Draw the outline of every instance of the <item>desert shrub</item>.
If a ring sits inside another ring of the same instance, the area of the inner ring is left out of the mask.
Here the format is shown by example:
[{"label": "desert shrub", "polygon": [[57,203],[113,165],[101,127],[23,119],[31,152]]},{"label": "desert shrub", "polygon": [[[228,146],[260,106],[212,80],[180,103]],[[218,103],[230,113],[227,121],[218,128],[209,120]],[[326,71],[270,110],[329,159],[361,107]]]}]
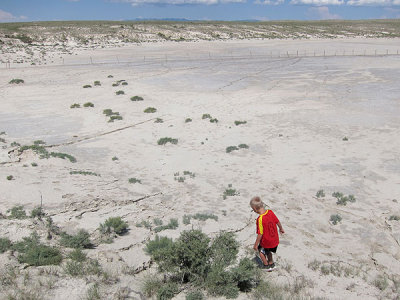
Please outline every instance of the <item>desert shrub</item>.
[{"label": "desert shrub", "polygon": [[29,265],[35,266],[50,265],[57,265],[61,262],[62,258],[60,251],[57,249],[40,243],[39,236],[34,232],[28,237],[24,237],[22,241],[18,242],[13,245],[13,249],[19,253],[18,260],[21,263],[25,263]]},{"label": "desert shrub", "polygon": [[164,300],[171,299],[173,298],[175,294],[177,294],[179,290],[177,284],[173,282],[167,282],[165,283],[164,283],[158,288],[157,293],[157,300]]},{"label": "desert shrub", "polygon": [[197,291],[192,291],[187,294],[185,299],[188,300],[201,300],[205,299],[203,293],[199,290],[195,290]]},{"label": "desert shrub", "polygon": [[144,100],[143,97],[138,96],[134,96],[129,99],[132,101],[143,101]]},{"label": "desert shrub", "polygon": [[92,86],[90,85],[84,85],[83,88],[92,88]]},{"label": "desert shrub", "polygon": [[123,95],[126,93],[122,90],[118,90],[117,92],[116,90],[116,95]]},{"label": "desert shrub", "polygon": [[70,171],[70,174],[73,175],[79,174],[80,175],[86,175],[84,176],[88,175],[95,176],[100,176],[99,174],[89,171],[83,171],[81,170],[77,171],[73,170],[75,171]]},{"label": "desert shrub", "polygon": [[344,141],[348,141],[348,136],[347,138],[346,136],[341,139]]},{"label": "desert shrub", "polygon": [[59,158],[64,159],[68,159],[70,162],[75,163],[77,161],[76,158],[71,155],[64,153],[55,152],[51,152],[50,155],[50,156]]},{"label": "desert shrub", "polygon": [[124,86],[128,85],[128,82],[125,81],[120,84]]},{"label": "desert shrub", "polygon": [[13,80],[9,81],[9,84],[17,84],[24,83],[24,80],[20,79],[11,79]]},{"label": "desert shrub", "polygon": [[94,86],[101,86],[101,82],[99,81],[94,81]]},{"label": "desert shrub", "polygon": [[74,261],[79,262],[83,262],[87,260],[87,256],[80,248],[76,248],[78,249],[75,249],[68,254],[68,258]]},{"label": "desert shrub", "polygon": [[165,237],[160,237],[156,235],[154,240],[150,240],[146,245],[145,250],[145,252],[151,256],[156,258],[157,262],[161,259],[160,256],[173,246],[174,243],[173,243],[172,239]]},{"label": "desert shrub", "polygon": [[283,287],[273,283],[272,281],[260,281],[254,290],[252,294],[252,299],[258,300],[263,299],[283,300],[287,299],[291,299],[293,298],[287,296],[285,292]]},{"label": "desert shrub", "polygon": [[243,149],[247,149],[250,147],[246,144],[240,144],[239,143],[238,148]]},{"label": "desert shrub", "polygon": [[14,179],[13,175],[9,175],[5,178],[8,180],[9,180],[9,181]]},{"label": "desert shrub", "polygon": [[113,75],[108,75],[107,78],[113,78]]},{"label": "desert shrub", "polygon": [[232,188],[232,184],[228,184],[228,189],[227,187],[223,193],[223,197],[224,201],[228,196],[235,196],[240,194],[240,193],[236,191],[237,190]]},{"label": "desert shrub", "polygon": [[159,118],[157,118],[154,123],[163,123],[163,119]]},{"label": "desert shrub", "polygon": [[76,108],[80,108],[80,104],[76,103],[72,104],[70,107],[71,109]]},{"label": "desert shrub", "polygon": [[7,238],[0,238],[0,254],[5,252],[12,248],[12,244],[10,240]]},{"label": "desert shrub", "polygon": [[6,211],[10,213],[10,216],[9,214],[8,218],[13,219],[23,219],[27,218],[26,212],[25,211],[22,205],[18,205],[13,207],[10,209]]},{"label": "desert shrub", "polygon": [[188,171],[183,171],[183,174],[186,175],[190,176],[190,178],[195,178],[195,173]]},{"label": "desert shrub", "polygon": [[229,153],[236,150],[238,150],[240,149],[236,146],[228,146],[226,149],[226,153]]},{"label": "desert shrub", "polygon": [[232,269],[233,277],[234,280],[237,286],[241,292],[248,292],[254,287],[256,282],[257,282],[258,276],[255,264],[248,258],[244,258],[239,261],[239,262],[238,266]]},{"label": "desert shrub", "polygon": [[84,264],[83,263],[78,261],[72,260],[73,261],[68,261],[64,266],[63,268],[65,273],[70,276],[75,277],[86,275],[85,274]]},{"label": "desert shrub", "polygon": [[119,83],[114,83],[113,82],[112,87],[116,87],[119,86]]},{"label": "desert shrub", "polygon": [[248,122],[246,121],[236,121],[233,123],[237,126],[242,124],[246,124]]},{"label": "desert shrub", "polygon": [[211,121],[209,122],[214,123],[218,123],[218,119],[217,118],[213,118],[209,120]]},{"label": "desert shrub", "polygon": [[177,144],[178,143],[178,139],[176,139],[168,137],[163,137],[165,138],[160,138],[157,143],[159,144],[157,145],[164,145],[168,143],[168,142],[173,144]]},{"label": "desert shrub", "polygon": [[212,118],[210,114],[203,114],[202,117],[202,119],[208,119],[206,118],[211,119]]},{"label": "desert shrub", "polygon": [[32,143],[34,143],[34,145],[44,145],[47,143],[42,140],[36,140]]},{"label": "desert shrub", "polygon": [[344,196],[342,193],[338,192],[335,192],[331,195],[337,199],[336,205],[347,205],[347,202],[355,203],[356,199],[353,195]]},{"label": "desert shrub", "polygon": [[330,217],[330,221],[331,221],[333,225],[335,225],[341,221],[342,219],[342,217],[340,215],[336,214],[335,215],[331,215]]},{"label": "desert shrub", "polygon": [[111,115],[109,121],[107,122],[114,122],[114,120],[122,120],[123,119],[122,116],[118,115]]},{"label": "desert shrub", "polygon": [[83,107],[94,107],[94,104],[90,102],[87,102],[83,104]]},{"label": "desert shrub", "polygon": [[42,207],[43,206],[37,206],[39,207],[35,207],[31,212],[30,217],[33,218],[38,218],[40,221],[45,215],[44,211]]},{"label": "desert shrub", "polygon": [[171,218],[169,223],[165,225],[160,225],[154,228],[154,231],[157,233],[164,230],[170,229],[174,229],[178,228],[179,224],[177,219]]},{"label": "desert shrub", "polygon": [[141,185],[141,180],[136,178],[129,178],[128,182],[131,183],[135,184],[136,183],[140,183]]},{"label": "desert shrub", "polygon": [[61,233],[61,237],[60,244],[66,247],[78,249],[76,248],[91,248],[92,244],[90,240],[90,235],[86,230],[82,229],[81,228],[76,235],[70,235],[66,233],[65,232]]},{"label": "desert shrub", "polygon": [[16,147],[20,146],[20,144],[14,141],[14,142],[11,143],[11,147]]},{"label": "desert shrub", "polygon": [[396,215],[391,215],[389,218],[389,220],[400,221],[400,216]]},{"label": "desert shrub", "polygon": [[308,263],[308,268],[309,268],[315,271],[318,269],[319,269],[319,268],[321,264],[321,262],[315,259],[314,260]]},{"label": "desert shrub", "polygon": [[239,250],[239,244],[236,240],[233,233],[225,232],[221,232],[217,237],[213,239],[210,248],[210,255],[211,261],[214,265],[218,265],[227,266],[235,261]]},{"label": "desert shrub", "polygon": [[36,154],[38,154],[41,159],[48,158],[50,157],[50,155],[47,150],[46,150],[44,146],[38,145],[26,145],[19,148],[19,152],[22,153],[22,152],[27,150],[31,150]]},{"label": "desert shrub", "polygon": [[229,299],[236,298],[239,293],[239,289],[235,283],[232,272],[228,271],[221,265],[213,266],[208,274],[205,282],[205,286],[207,290],[211,295],[218,296],[224,296]]},{"label": "desert shrub", "polygon": [[186,225],[190,224],[191,220],[191,217],[193,216],[189,215],[184,215],[182,218],[182,223]]},{"label": "desert shrub", "polygon": [[100,224],[100,231],[104,234],[114,232],[119,235],[123,234],[123,233],[127,232],[129,226],[128,226],[127,222],[123,221],[121,217],[110,217],[102,224]]},{"label": "desert shrub", "polygon": [[105,114],[107,116],[109,116],[113,114],[113,113],[112,109],[105,109],[103,110],[103,114]]},{"label": "desert shrub", "polygon": [[113,158],[112,156],[112,161],[120,160],[117,158],[119,157],[114,156]]},{"label": "desert shrub", "polygon": [[154,113],[158,110],[156,108],[152,107],[148,107],[143,111],[146,113]]},{"label": "desert shrub", "polygon": [[154,276],[147,276],[144,280],[141,285],[141,289],[144,295],[149,298],[155,295],[162,285],[164,283],[158,277]]},{"label": "desert shrub", "polygon": [[38,165],[38,164],[34,162],[32,163],[31,164],[32,167],[37,167]]},{"label": "desert shrub", "polygon": [[154,225],[158,226],[163,225],[163,221],[161,219],[157,218],[156,217],[153,221]]},{"label": "desert shrub", "polygon": [[325,195],[324,190],[320,189],[322,190],[318,190],[316,194],[316,197],[319,198],[325,197]]},{"label": "desert shrub", "polygon": [[192,119],[190,118],[186,118],[185,121],[185,123],[192,122]]},{"label": "desert shrub", "polygon": [[101,297],[98,284],[97,282],[90,286],[86,293],[84,300],[98,300],[102,299],[102,295]]},{"label": "desert shrub", "polygon": [[191,216],[191,218],[202,221],[206,221],[208,219],[212,219],[216,221],[218,221],[218,216],[217,216],[213,214],[203,213],[196,213],[196,214]]},{"label": "desert shrub", "polygon": [[148,229],[150,229],[152,227],[150,222],[149,221],[145,221],[144,219],[144,221],[136,223],[136,225],[134,226],[139,227],[144,227]]},{"label": "desert shrub", "polygon": [[382,291],[386,289],[389,285],[388,279],[386,275],[378,275],[374,280],[373,282],[374,286],[378,288],[378,289]]}]

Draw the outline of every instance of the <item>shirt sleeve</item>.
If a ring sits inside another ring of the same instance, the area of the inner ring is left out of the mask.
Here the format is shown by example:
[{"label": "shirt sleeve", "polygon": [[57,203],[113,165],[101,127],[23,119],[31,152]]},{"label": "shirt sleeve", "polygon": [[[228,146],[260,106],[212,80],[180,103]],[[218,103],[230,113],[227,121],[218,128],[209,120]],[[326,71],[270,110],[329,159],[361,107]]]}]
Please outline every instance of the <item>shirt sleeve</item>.
[{"label": "shirt sleeve", "polygon": [[261,234],[260,231],[259,222],[259,218],[261,217],[258,217],[256,221],[256,232],[257,234]]}]

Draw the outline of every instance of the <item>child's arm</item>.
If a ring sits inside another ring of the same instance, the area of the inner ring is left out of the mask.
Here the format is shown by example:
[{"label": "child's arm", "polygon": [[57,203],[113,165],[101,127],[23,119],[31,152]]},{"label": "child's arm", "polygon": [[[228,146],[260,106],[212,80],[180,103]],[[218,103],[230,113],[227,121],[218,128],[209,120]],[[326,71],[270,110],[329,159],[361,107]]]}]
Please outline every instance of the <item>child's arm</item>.
[{"label": "child's arm", "polygon": [[280,222],[278,222],[277,225],[281,234],[284,234],[285,232]]},{"label": "child's arm", "polygon": [[257,237],[256,241],[255,242],[253,249],[257,251],[258,251],[258,247],[262,237],[262,234],[258,234]]}]

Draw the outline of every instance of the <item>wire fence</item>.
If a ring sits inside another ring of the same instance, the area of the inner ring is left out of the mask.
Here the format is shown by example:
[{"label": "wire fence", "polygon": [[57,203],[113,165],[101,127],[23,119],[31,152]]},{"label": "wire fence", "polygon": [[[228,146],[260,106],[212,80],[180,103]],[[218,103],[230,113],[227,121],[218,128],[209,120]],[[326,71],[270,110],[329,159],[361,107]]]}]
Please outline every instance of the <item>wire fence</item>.
[{"label": "wire fence", "polygon": [[0,69],[28,68],[58,66],[91,65],[104,65],[127,64],[140,65],[161,64],[179,62],[189,62],[194,61],[198,62],[205,61],[233,61],[255,59],[261,60],[266,59],[286,58],[331,57],[346,57],[357,56],[372,57],[399,56],[400,49],[346,49],[342,50],[338,49],[325,49],[323,50],[273,50],[261,52],[248,50],[250,51],[239,53],[222,53],[224,54],[210,52],[198,54],[187,53],[184,55],[174,55],[170,54],[158,55],[128,55],[92,56],[64,57],[54,60],[49,63],[35,64],[31,64],[24,62],[12,61],[0,62]]}]

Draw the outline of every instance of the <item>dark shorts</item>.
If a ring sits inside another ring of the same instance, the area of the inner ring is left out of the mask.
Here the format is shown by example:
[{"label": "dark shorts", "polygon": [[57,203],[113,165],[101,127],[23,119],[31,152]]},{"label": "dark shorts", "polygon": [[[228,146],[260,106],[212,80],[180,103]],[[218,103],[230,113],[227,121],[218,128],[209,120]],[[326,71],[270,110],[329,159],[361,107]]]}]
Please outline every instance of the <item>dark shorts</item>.
[{"label": "dark shorts", "polygon": [[258,248],[259,252],[263,253],[265,255],[271,252],[276,253],[277,249],[278,246],[277,246],[273,248],[264,248],[259,245]]}]

